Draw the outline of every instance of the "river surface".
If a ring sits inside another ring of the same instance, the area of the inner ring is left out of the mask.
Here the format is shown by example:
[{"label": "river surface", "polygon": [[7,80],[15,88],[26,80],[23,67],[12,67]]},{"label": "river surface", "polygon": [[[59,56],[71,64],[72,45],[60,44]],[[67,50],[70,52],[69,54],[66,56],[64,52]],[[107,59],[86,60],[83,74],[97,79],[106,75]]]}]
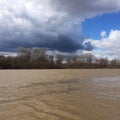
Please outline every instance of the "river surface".
[{"label": "river surface", "polygon": [[[10,81],[7,73],[5,77],[5,71],[3,76],[1,73],[0,82],[0,120],[120,120],[120,77],[107,77],[81,78],[55,80],[49,79],[48,81],[43,79],[37,80],[39,76],[34,76],[34,80],[32,77],[28,83],[27,79],[24,83],[24,75],[20,77],[19,75],[15,77]],[[11,80],[12,73],[11,75],[9,75]],[[40,74],[35,74],[38,75]],[[58,77],[60,76],[55,76]]]}]

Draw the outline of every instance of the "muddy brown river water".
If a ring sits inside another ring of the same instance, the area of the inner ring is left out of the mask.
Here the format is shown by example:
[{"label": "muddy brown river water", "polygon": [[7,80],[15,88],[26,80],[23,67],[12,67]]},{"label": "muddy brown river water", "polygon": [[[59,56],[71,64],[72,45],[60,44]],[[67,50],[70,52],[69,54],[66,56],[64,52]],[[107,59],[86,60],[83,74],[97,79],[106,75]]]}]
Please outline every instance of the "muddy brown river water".
[{"label": "muddy brown river water", "polygon": [[6,70],[4,71],[0,71],[0,120],[120,120],[120,70],[10,70]]}]

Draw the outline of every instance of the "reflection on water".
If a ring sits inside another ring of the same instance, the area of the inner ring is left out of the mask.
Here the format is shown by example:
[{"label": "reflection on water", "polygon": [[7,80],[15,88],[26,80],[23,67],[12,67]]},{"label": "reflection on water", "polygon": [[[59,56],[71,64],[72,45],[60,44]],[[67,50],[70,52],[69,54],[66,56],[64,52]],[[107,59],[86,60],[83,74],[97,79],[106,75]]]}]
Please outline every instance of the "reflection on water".
[{"label": "reflection on water", "polygon": [[20,84],[16,86],[12,85],[8,86],[0,86],[0,120],[119,120],[120,118],[120,78],[96,78],[92,79],[81,79],[65,80],[55,81],[43,82],[45,81],[36,82],[34,81],[30,83]]}]

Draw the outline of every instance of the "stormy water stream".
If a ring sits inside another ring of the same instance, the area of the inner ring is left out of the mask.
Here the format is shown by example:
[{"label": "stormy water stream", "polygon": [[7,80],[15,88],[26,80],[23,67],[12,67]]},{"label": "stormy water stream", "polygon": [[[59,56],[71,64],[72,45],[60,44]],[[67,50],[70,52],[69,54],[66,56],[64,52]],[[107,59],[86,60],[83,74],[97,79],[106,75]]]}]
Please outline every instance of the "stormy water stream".
[{"label": "stormy water stream", "polygon": [[47,81],[42,80],[40,81],[35,81],[35,77],[31,82],[14,83],[10,84],[6,84],[0,85],[0,120],[120,120],[120,78],[118,77],[113,77],[109,78],[105,77],[107,78],[101,78],[79,79],[71,79],[67,80],[51,81],[53,80]]}]

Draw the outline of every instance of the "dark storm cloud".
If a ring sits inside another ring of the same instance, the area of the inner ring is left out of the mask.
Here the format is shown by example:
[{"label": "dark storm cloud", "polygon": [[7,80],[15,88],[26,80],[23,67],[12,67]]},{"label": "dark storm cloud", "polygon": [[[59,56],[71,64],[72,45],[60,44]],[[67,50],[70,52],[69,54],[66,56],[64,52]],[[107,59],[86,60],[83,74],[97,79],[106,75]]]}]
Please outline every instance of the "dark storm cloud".
[{"label": "dark storm cloud", "polygon": [[36,45],[38,47],[43,47],[43,46],[52,50],[57,50],[63,52],[75,52],[77,50],[88,50],[88,51],[93,49],[93,46],[89,43],[88,45],[84,44],[83,43],[81,39],[81,43],[79,43],[74,40],[73,40],[67,36],[59,35],[59,37],[57,38],[58,39],[51,42],[42,43],[41,45],[41,42],[38,46]]},{"label": "dark storm cloud", "polygon": [[[57,50],[63,52],[73,52],[79,50],[91,50],[94,48],[89,41],[85,43],[85,42],[82,36],[81,26],[81,22],[86,18],[92,17],[96,15],[102,14],[107,12],[116,11],[120,10],[120,1],[118,0],[115,1],[111,0],[103,0],[99,1],[93,0],[85,0],[87,1],[79,0],[27,0],[1,0],[0,3],[0,51],[15,51],[20,47],[44,47],[53,50]],[[13,3],[15,4],[10,4]]]},{"label": "dark storm cloud", "polygon": [[105,13],[113,12],[114,11],[120,11],[120,1],[118,0],[52,0],[52,2],[57,10],[61,10],[66,12],[73,16],[77,16],[78,18],[78,16],[82,18],[86,18],[93,17],[93,16]]},{"label": "dark storm cloud", "polygon": [[[63,52],[74,52],[78,50],[85,50],[90,51],[94,48],[89,41],[89,43],[84,43],[83,45],[83,40],[80,41],[82,42],[80,42],[73,40],[67,36],[61,35],[59,35],[58,38],[54,39],[56,38],[52,39],[54,38],[43,37],[43,38],[44,39],[42,43],[40,39],[39,42],[38,40],[33,42],[33,43],[26,41],[22,42],[22,40],[20,43],[20,40],[16,41],[13,41],[5,43],[0,46],[0,51],[7,51],[5,52],[9,51],[13,52],[17,51],[17,48],[22,47],[28,48],[35,47],[39,47],[46,48],[50,50],[57,50]],[[41,35],[40,37],[42,38]],[[25,38],[20,38],[23,39]],[[39,39],[41,38],[37,38]],[[49,42],[50,41],[52,42]]]}]

